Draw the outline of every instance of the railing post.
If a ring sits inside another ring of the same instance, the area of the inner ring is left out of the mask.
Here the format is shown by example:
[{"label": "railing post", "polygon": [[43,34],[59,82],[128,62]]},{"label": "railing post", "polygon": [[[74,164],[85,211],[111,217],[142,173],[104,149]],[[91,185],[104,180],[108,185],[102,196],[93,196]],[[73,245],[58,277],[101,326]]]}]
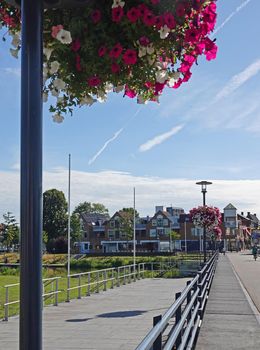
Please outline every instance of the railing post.
[{"label": "railing post", "polygon": [[203,275],[201,271],[198,272],[199,276],[198,283],[199,293],[198,297],[199,303],[199,308],[201,311],[202,303],[202,293],[203,285],[202,287],[201,283],[203,279]]},{"label": "railing post", "polygon": [[112,268],[111,273],[111,289],[115,288],[114,287],[114,268]]},{"label": "railing post", "polygon": [[117,270],[117,287],[120,287],[120,267],[118,267]]},{"label": "railing post", "polygon": [[106,291],[107,289],[107,270],[105,270],[103,275],[104,277],[104,286],[103,290]]},{"label": "railing post", "polygon": [[68,274],[67,279],[67,298],[66,302],[70,302],[70,277]]},{"label": "railing post", "polygon": [[[190,303],[191,299],[191,288],[187,293],[187,305]],[[190,312],[188,314],[187,318],[187,322],[189,322],[191,318],[192,310],[190,310]],[[192,281],[187,281],[186,285],[188,286],[191,282]]]},{"label": "railing post", "polygon": [[138,264],[138,277],[137,277],[139,281],[140,279],[140,264]]},{"label": "railing post", "polygon": [[123,283],[125,286],[126,282],[126,269],[124,265],[123,272]]},{"label": "railing post", "polygon": [[87,296],[90,296],[90,282],[91,284],[90,272],[88,272],[88,283],[87,292]]},{"label": "railing post", "polygon": [[9,304],[9,291],[8,289],[10,288],[6,287],[4,288],[6,288],[5,299],[5,321],[8,321],[9,307],[8,302]]},{"label": "railing post", "polygon": [[97,270],[96,277],[96,293],[99,293],[99,273]]},{"label": "railing post", "polygon": [[56,278],[55,283],[55,299],[54,306],[58,306],[58,278]]},{"label": "railing post", "polygon": [[44,297],[45,291],[45,286],[43,281],[42,284],[42,310],[44,308],[45,304],[45,295]]},{"label": "railing post", "polygon": [[[151,349],[156,350],[162,350],[162,334],[160,333],[156,340],[155,340],[153,344],[153,348]],[[156,326],[157,323],[161,321],[162,317],[160,314],[159,316],[157,316],[153,317],[153,327]]]},{"label": "railing post", "polygon": [[78,299],[81,299],[81,274],[79,274],[78,277]]},{"label": "railing post", "polygon": [[131,272],[132,268],[131,270],[132,266],[130,264],[128,267],[128,283],[131,283],[132,275],[132,270]]},{"label": "railing post", "polygon": [[134,279],[133,277],[135,283],[136,281],[136,265],[135,263],[133,267],[134,271]]},{"label": "railing post", "polygon": [[154,277],[153,270],[153,266],[154,268],[153,264],[155,263],[151,262],[151,270],[152,278]]},{"label": "railing post", "polygon": [[[177,309],[175,314],[176,320],[176,325],[180,322],[182,313],[181,306],[181,304]],[[180,345],[182,340],[182,330],[177,337],[176,339],[175,346],[176,344],[176,348],[177,350]],[[175,300],[176,300],[181,296],[181,292],[179,292],[175,294]]]}]

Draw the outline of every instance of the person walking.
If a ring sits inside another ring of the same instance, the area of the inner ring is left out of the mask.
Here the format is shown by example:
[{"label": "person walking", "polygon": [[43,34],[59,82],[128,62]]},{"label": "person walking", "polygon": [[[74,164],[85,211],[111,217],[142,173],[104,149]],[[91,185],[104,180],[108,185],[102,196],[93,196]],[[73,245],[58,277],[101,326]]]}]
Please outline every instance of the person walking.
[{"label": "person walking", "polygon": [[256,262],[257,256],[257,247],[255,244],[252,249],[252,253],[255,260]]}]

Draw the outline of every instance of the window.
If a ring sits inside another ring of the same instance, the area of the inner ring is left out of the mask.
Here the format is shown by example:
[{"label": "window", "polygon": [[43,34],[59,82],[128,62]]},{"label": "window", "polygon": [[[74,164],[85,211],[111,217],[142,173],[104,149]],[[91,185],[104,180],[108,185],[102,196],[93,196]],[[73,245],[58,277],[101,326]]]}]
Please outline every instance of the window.
[{"label": "window", "polygon": [[112,230],[108,230],[108,235],[109,239],[114,239],[115,237],[115,232]]},{"label": "window", "polygon": [[157,226],[162,227],[163,225],[163,218],[158,217],[157,220]]},{"label": "window", "polygon": [[164,230],[164,234],[168,236],[170,235],[171,229],[169,228],[165,228]]},{"label": "window", "polygon": [[115,226],[115,222],[114,221],[110,221],[110,227],[114,227]]},{"label": "window", "polygon": [[155,227],[156,227],[157,223],[157,222],[154,218],[152,221],[152,226]]},{"label": "window", "polygon": [[150,229],[150,237],[156,237],[157,236],[156,231],[156,229]]},{"label": "window", "polygon": [[157,234],[160,236],[165,234],[165,232],[163,228],[158,228],[157,230]]},{"label": "window", "polygon": [[169,223],[168,219],[163,219],[163,226],[168,226],[168,222]]}]

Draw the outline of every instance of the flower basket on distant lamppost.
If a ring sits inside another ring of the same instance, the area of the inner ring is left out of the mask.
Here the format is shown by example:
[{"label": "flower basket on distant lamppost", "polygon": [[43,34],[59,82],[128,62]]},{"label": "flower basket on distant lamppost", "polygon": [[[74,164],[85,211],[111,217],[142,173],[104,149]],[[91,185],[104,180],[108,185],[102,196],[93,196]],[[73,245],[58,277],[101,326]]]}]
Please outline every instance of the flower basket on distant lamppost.
[{"label": "flower basket on distant lamppost", "polygon": [[190,216],[192,221],[194,225],[201,228],[205,228],[206,232],[207,233],[211,233],[213,232],[218,235],[221,233],[221,229],[218,227],[221,223],[221,215],[220,210],[216,207],[208,206],[204,205],[206,206],[199,206],[198,208],[194,208],[190,210]]},{"label": "flower basket on distant lamppost", "polygon": [[[183,83],[188,81],[192,75],[191,68],[197,61],[199,55],[205,55],[207,60],[215,59],[217,51],[217,47],[214,41],[209,38],[209,34],[213,31],[216,20],[216,0],[142,0],[124,1],[120,0],[64,1],[57,0],[56,4],[82,3],[86,5],[76,8],[69,8],[45,9],[43,23],[44,60],[43,73],[43,100],[47,101],[49,95],[55,97],[55,101],[52,100],[50,110],[53,114],[54,121],[61,122],[67,113],[72,113],[74,107],[86,105],[90,106],[97,101],[104,102],[107,98],[107,94],[112,91],[117,92],[123,91],[124,95],[132,98],[136,97],[138,103],[145,103],[149,101],[158,101],[165,87],[176,89]],[[21,46],[20,33],[20,12],[5,1],[0,1],[0,24],[8,27],[12,40],[11,54],[16,57]],[[15,4],[15,0],[10,1]]]}]

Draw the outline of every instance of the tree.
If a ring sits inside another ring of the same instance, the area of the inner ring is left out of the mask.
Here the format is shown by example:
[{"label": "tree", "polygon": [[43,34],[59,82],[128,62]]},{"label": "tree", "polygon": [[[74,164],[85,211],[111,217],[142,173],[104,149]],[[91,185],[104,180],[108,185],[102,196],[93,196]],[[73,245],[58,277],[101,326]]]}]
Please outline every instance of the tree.
[{"label": "tree", "polygon": [[4,221],[1,225],[0,234],[2,238],[2,244],[6,246],[8,252],[13,244],[18,244],[19,242],[19,228],[14,215],[10,212],[7,212],[7,213],[3,215]]},{"label": "tree", "polygon": [[[121,216],[121,225],[122,231],[126,234],[127,242],[127,251],[128,249],[128,240],[129,240],[133,239],[134,223],[134,208],[130,208],[132,207],[128,208],[124,208],[121,210],[119,212]],[[138,218],[139,218],[139,214],[135,209],[135,217]]]},{"label": "tree", "polygon": [[74,209],[73,214],[91,213],[102,214],[108,214],[109,212],[108,210],[103,204],[99,203],[94,203],[88,202],[84,201],[86,202],[81,203]]},{"label": "tree", "polygon": [[71,216],[71,240],[73,243],[76,242],[80,241],[82,236],[81,224],[80,221],[79,214],[75,213],[74,212]]},{"label": "tree", "polygon": [[67,210],[67,204],[64,193],[56,189],[51,189],[43,192],[43,231],[45,231],[47,235],[47,247],[49,241],[56,238],[67,235],[67,223],[68,219]]},{"label": "tree", "polygon": [[175,241],[180,239],[181,235],[175,231],[171,231],[173,232],[170,232],[170,238],[169,236],[170,240],[170,243],[169,241],[170,245],[170,253],[172,250],[171,242],[173,242],[174,250],[175,252]]}]

